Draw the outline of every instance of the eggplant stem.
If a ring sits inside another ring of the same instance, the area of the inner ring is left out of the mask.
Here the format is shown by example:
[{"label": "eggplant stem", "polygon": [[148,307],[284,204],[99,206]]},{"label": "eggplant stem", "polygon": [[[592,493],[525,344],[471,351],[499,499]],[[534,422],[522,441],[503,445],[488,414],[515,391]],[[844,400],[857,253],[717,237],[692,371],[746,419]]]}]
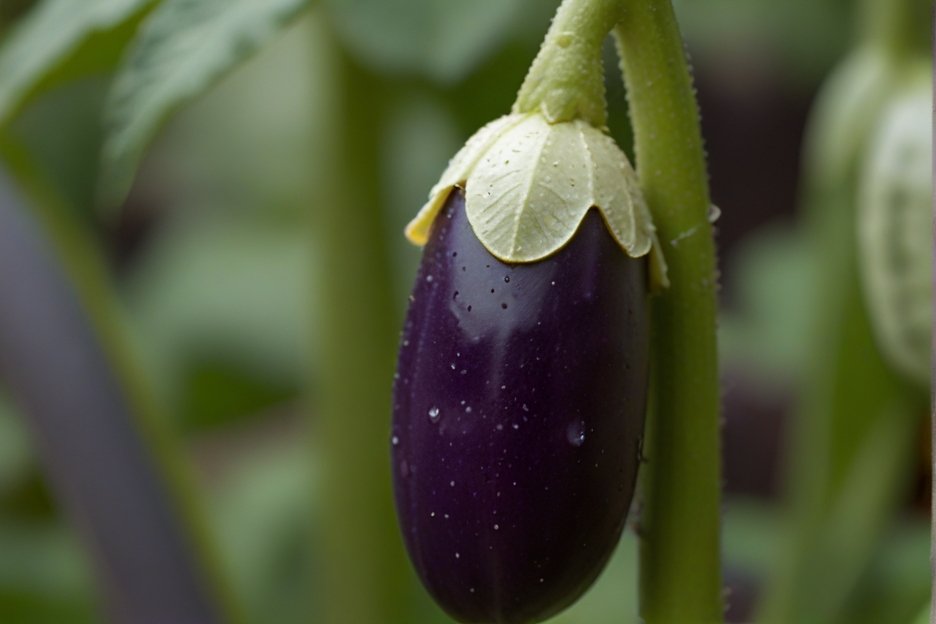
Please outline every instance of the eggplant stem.
[{"label": "eggplant stem", "polygon": [[709,189],[697,104],[681,36],[670,0],[622,0],[623,14],[614,31],[628,98],[635,139],[636,169],[668,264],[671,287],[652,302],[651,381],[647,439],[644,447],[648,460],[641,474],[642,512],[640,519],[640,614],[648,624],[723,622],[723,603],[720,555],[720,412],[716,336],[716,255],[710,213]]}]

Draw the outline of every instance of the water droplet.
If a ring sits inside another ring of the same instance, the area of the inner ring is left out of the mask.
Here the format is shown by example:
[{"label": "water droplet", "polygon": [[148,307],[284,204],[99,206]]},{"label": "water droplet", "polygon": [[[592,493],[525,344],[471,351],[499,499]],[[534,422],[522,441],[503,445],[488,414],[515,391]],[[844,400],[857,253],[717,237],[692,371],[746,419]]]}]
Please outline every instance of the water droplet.
[{"label": "water droplet", "polygon": [[398,445],[400,441],[398,436],[394,435],[391,439],[391,442],[393,446],[397,446]]},{"label": "water droplet", "polygon": [[471,413],[472,411],[472,410],[471,406],[466,406],[465,411],[467,413]]},{"label": "water droplet", "polygon": [[509,283],[510,281],[510,277],[507,275],[504,276],[504,281],[505,283]]},{"label": "water droplet", "polygon": [[715,223],[721,215],[721,210],[714,203],[709,206],[708,214],[707,216],[710,223]]},{"label": "water droplet", "polygon": [[585,440],[585,432],[584,423],[580,420],[575,420],[568,425],[566,433],[567,435],[567,440],[574,446],[578,447],[582,446]]},{"label": "water droplet", "polygon": [[556,281],[554,280],[553,280],[550,282],[552,286],[555,286],[556,285]]},{"label": "water droplet", "polygon": [[508,308],[508,304],[506,302],[502,302],[504,303],[501,303],[501,308],[505,310]]},{"label": "water droplet", "polygon": [[404,340],[402,344],[403,344],[403,347],[408,347],[410,343],[411,342],[407,339],[408,340]]},{"label": "water droplet", "polygon": [[429,514],[431,518],[434,518],[436,514],[434,511],[433,512],[429,512],[431,513]]},{"label": "water droplet", "polygon": [[427,275],[426,278],[426,282],[427,282],[431,283],[433,280],[433,276],[431,275]]},{"label": "water droplet", "polygon": [[526,403],[523,403],[522,406],[522,410],[525,412],[529,412],[529,409]]},{"label": "water droplet", "polygon": [[455,486],[455,481],[453,480],[451,480],[449,484],[451,488]]},{"label": "water droplet", "polygon": [[474,587],[470,587],[469,589],[470,593],[475,593],[475,589]]},{"label": "water droplet", "polygon": [[456,552],[455,553],[455,557],[456,559],[460,559],[460,553]]},{"label": "water droplet", "polygon": [[493,527],[494,531],[499,530],[499,526],[498,524],[494,524]]},{"label": "water droplet", "polygon": [[440,409],[434,406],[428,410],[428,414],[431,422],[435,423],[439,421],[441,414]]}]

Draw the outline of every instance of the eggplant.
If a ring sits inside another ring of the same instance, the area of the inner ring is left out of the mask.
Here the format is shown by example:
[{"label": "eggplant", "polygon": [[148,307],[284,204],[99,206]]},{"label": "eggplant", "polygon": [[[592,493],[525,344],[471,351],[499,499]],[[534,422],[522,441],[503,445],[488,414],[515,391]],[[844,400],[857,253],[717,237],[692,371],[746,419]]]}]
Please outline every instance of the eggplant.
[{"label": "eggplant", "polygon": [[455,187],[431,227],[403,328],[394,391],[391,449],[396,506],[406,548],[422,583],[446,612],[460,622],[525,623],[545,619],[570,605],[590,586],[606,564],[622,532],[634,490],[645,411],[648,377],[647,258],[629,258],[612,236],[598,210],[589,210],[571,240],[555,254],[533,263],[502,263],[481,244],[466,217],[464,191]]}]

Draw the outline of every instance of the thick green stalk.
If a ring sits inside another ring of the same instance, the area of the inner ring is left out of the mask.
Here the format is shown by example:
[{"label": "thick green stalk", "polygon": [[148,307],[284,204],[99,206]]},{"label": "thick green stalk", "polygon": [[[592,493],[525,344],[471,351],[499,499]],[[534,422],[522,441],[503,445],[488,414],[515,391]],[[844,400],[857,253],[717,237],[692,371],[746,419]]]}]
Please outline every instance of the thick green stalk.
[{"label": "thick green stalk", "polygon": [[332,46],[334,98],[325,114],[330,122],[321,146],[330,156],[322,204],[315,207],[314,221],[321,275],[316,300],[322,303],[319,332],[320,356],[314,428],[316,452],[322,457],[320,577],[316,622],[328,624],[414,622],[412,613],[415,579],[405,555],[394,511],[391,487],[390,448],[391,389],[400,323],[380,189],[379,149],[381,134],[381,107],[386,87],[347,58],[336,46]]},{"label": "thick green stalk", "polygon": [[653,301],[652,325],[653,374],[647,439],[643,450],[648,462],[642,467],[640,614],[650,624],[722,622],[723,616],[720,552],[720,482],[719,396],[716,342],[716,255],[709,215],[711,209],[697,104],[679,29],[669,0],[625,0],[623,18],[614,31],[627,88],[634,133],[637,171],[656,226],[669,269],[670,288]]}]

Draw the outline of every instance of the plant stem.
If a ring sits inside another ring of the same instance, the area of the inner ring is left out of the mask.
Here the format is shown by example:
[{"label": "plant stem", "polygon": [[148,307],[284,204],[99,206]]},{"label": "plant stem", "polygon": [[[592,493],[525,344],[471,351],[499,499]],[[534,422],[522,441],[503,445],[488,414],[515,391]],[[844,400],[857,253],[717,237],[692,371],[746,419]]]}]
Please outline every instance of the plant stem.
[{"label": "plant stem", "polygon": [[554,123],[581,118],[598,128],[605,128],[607,116],[602,61],[602,45],[608,34],[622,14],[623,3],[619,0],[564,0],[559,8],[542,45],[522,85],[513,108],[514,113],[541,112],[549,122]]},{"label": "plant stem", "polygon": [[[316,300],[321,302],[319,337],[321,364],[316,385],[315,450],[322,458],[320,590],[317,621],[327,624],[414,622],[413,607],[421,593],[405,554],[394,511],[390,463],[391,388],[401,319],[393,285],[393,276],[382,204],[379,164],[382,110],[376,103],[385,101],[386,87],[347,57],[336,45],[330,45],[334,97],[324,113],[330,125],[322,146],[331,156],[332,168],[322,177],[328,183],[314,217],[321,272]],[[325,28],[317,31],[327,37]]]},{"label": "plant stem", "polygon": [[678,26],[669,0],[624,0],[625,14],[614,30],[627,89],[635,141],[637,171],[660,238],[669,270],[670,288],[653,301],[651,407],[644,453],[648,460],[642,469],[640,613],[649,624],[722,622],[723,616],[720,552],[720,477],[719,394],[716,343],[716,256],[711,224],[708,185],[696,100]]},{"label": "plant stem", "polygon": [[106,271],[90,240],[48,188],[24,151],[0,139],[0,153],[29,197],[30,212],[16,198],[0,197],[0,289],[4,297],[0,312],[0,371],[27,417],[49,478],[93,558],[110,620],[117,622],[196,621],[210,623],[243,622],[242,613],[225,583],[188,472],[131,357]]},{"label": "plant stem", "polygon": [[859,38],[863,43],[881,47],[894,57],[901,57],[910,54],[926,55],[930,53],[931,43],[932,5],[931,0],[862,0],[859,18]]}]

